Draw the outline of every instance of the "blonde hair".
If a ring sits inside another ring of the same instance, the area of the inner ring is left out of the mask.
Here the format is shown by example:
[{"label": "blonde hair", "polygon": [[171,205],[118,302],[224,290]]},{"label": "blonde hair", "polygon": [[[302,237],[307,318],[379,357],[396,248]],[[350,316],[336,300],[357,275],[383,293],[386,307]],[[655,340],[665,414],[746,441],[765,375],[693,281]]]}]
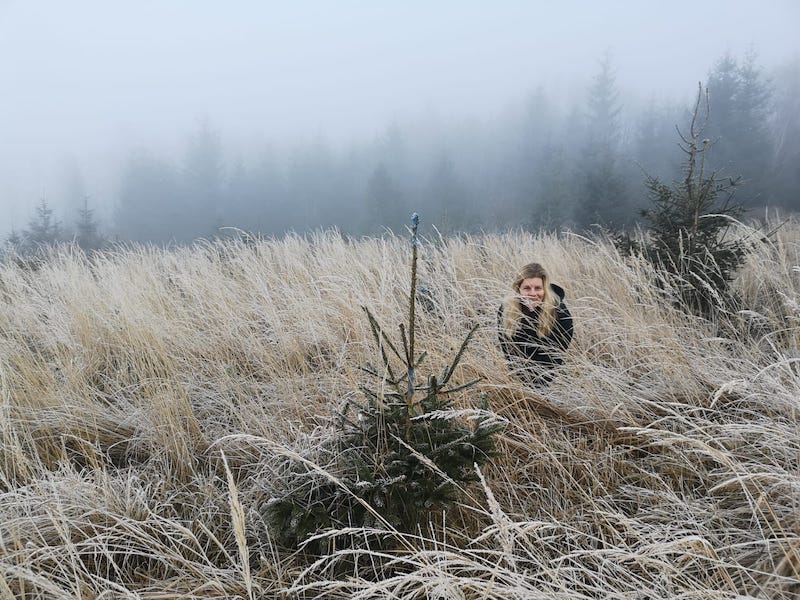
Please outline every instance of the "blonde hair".
[{"label": "blonde hair", "polygon": [[515,295],[506,298],[503,303],[503,327],[507,335],[512,336],[516,333],[522,316],[521,303],[519,295],[521,283],[526,279],[533,278],[541,278],[544,289],[544,293],[537,325],[537,333],[541,336],[548,336],[552,331],[556,320],[555,316],[557,297],[551,292],[549,278],[546,270],[538,263],[529,263],[522,267],[516,276],[512,284],[512,289]]}]

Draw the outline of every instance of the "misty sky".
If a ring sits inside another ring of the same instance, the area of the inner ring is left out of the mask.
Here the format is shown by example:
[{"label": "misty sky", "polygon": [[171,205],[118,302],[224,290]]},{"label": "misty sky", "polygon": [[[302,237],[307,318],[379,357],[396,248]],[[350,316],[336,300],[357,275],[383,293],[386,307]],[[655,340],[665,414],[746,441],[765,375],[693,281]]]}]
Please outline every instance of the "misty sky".
[{"label": "misty sky", "polygon": [[219,1],[203,0],[0,0],[0,210],[0,233],[27,225],[34,203],[43,196],[55,207],[69,174],[80,170],[93,202],[113,201],[113,178],[130,150],[142,146],[173,156],[204,117],[220,132],[224,144],[300,143],[319,135],[336,145],[370,140],[392,122],[432,112],[445,119],[477,118],[491,121],[539,85],[551,92],[574,96],[587,87],[604,52],[610,52],[625,97],[691,97],[713,61],[727,51],[741,57],[752,46],[764,67],[776,66],[800,55],[800,0],[544,1],[361,0]]}]

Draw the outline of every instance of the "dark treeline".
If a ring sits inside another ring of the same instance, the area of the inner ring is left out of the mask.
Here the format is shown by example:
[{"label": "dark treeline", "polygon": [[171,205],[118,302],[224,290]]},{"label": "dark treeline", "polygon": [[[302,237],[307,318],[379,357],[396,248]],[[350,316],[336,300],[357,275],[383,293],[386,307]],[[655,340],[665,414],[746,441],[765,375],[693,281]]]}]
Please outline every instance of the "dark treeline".
[{"label": "dark treeline", "polygon": [[[620,230],[635,224],[648,199],[643,180],[649,175],[668,181],[679,177],[682,160],[677,132],[687,122],[690,106],[653,100],[645,106],[629,106],[619,87],[612,59],[601,60],[582,100],[552,96],[540,88],[529,95],[522,110],[510,111],[491,126],[477,121],[453,124],[432,116],[412,124],[391,124],[377,140],[337,150],[321,139],[285,152],[266,149],[258,155],[234,159],[211,122],[202,122],[179,157],[167,157],[150,150],[132,153],[119,173],[112,222],[102,227],[109,239],[178,243],[216,235],[226,226],[270,235],[334,226],[347,235],[378,234],[386,228],[398,228],[413,210],[424,211],[427,222],[445,233],[497,229],[509,227],[586,229],[596,223]],[[738,185],[738,201],[748,208],[772,207],[800,211],[800,61],[768,75],[752,53],[742,57],[724,55],[711,66],[706,84],[709,106],[707,165]],[[82,222],[82,238],[102,241],[89,206],[83,205],[70,234],[75,237]],[[48,209],[42,200],[27,230],[12,235],[18,241],[31,240]],[[689,99],[697,82],[680,91]]]}]

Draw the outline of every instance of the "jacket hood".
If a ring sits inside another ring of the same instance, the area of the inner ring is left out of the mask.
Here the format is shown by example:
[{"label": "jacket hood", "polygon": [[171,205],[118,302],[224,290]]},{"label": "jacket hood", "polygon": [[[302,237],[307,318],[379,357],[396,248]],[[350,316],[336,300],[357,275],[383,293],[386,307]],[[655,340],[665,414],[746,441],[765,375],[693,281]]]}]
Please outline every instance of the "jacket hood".
[{"label": "jacket hood", "polygon": [[556,284],[550,283],[550,290],[555,294],[558,299],[557,304],[561,304],[565,298],[565,290],[560,286]]}]

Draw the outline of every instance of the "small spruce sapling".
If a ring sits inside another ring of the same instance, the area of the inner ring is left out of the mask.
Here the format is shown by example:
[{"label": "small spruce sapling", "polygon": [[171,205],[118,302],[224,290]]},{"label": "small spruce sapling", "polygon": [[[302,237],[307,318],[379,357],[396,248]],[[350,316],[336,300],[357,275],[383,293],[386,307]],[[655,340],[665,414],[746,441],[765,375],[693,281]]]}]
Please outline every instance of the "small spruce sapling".
[{"label": "small spruce sapling", "polygon": [[[450,383],[477,325],[471,329],[450,363],[439,375],[429,374],[423,383],[418,383],[418,372],[426,353],[416,353],[415,308],[419,216],[413,213],[411,230],[412,252],[408,324],[399,326],[399,345],[393,342],[367,307],[363,308],[379,353],[380,365],[364,365],[363,370],[376,381],[375,385],[362,387],[363,401],[348,400],[334,422],[335,431],[328,446],[319,450],[319,455],[331,458],[325,473],[306,462],[296,462],[284,494],[268,501],[265,513],[273,535],[285,546],[301,545],[308,536],[333,528],[375,528],[386,531],[414,532],[432,511],[444,509],[455,501],[463,485],[476,479],[474,465],[484,463],[494,454],[494,435],[502,426],[487,410],[485,398],[481,396],[476,410],[468,411],[473,419],[465,421],[452,410],[453,394],[472,387],[479,379],[457,385]],[[346,537],[352,546],[365,542],[364,533]],[[305,548],[318,552],[324,550],[317,539],[317,544]],[[369,543],[381,543],[374,537]]]},{"label": "small spruce sapling", "polygon": [[[669,185],[655,177],[647,175],[645,184],[652,202],[651,207],[641,212],[647,223],[647,238],[637,239],[626,233],[615,235],[614,242],[621,251],[641,255],[670,275],[678,290],[681,303],[694,313],[710,316],[716,308],[723,308],[732,301],[729,284],[736,270],[742,263],[747,247],[745,240],[730,236],[731,224],[744,214],[744,207],[733,199],[739,178],[721,178],[717,171],[708,172],[706,165],[706,154],[712,145],[712,140],[701,138],[706,123],[699,121],[703,91],[700,85],[686,136],[679,132],[684,157],[684,178]],[[704,119],[708,118],[708,101]]]}]

